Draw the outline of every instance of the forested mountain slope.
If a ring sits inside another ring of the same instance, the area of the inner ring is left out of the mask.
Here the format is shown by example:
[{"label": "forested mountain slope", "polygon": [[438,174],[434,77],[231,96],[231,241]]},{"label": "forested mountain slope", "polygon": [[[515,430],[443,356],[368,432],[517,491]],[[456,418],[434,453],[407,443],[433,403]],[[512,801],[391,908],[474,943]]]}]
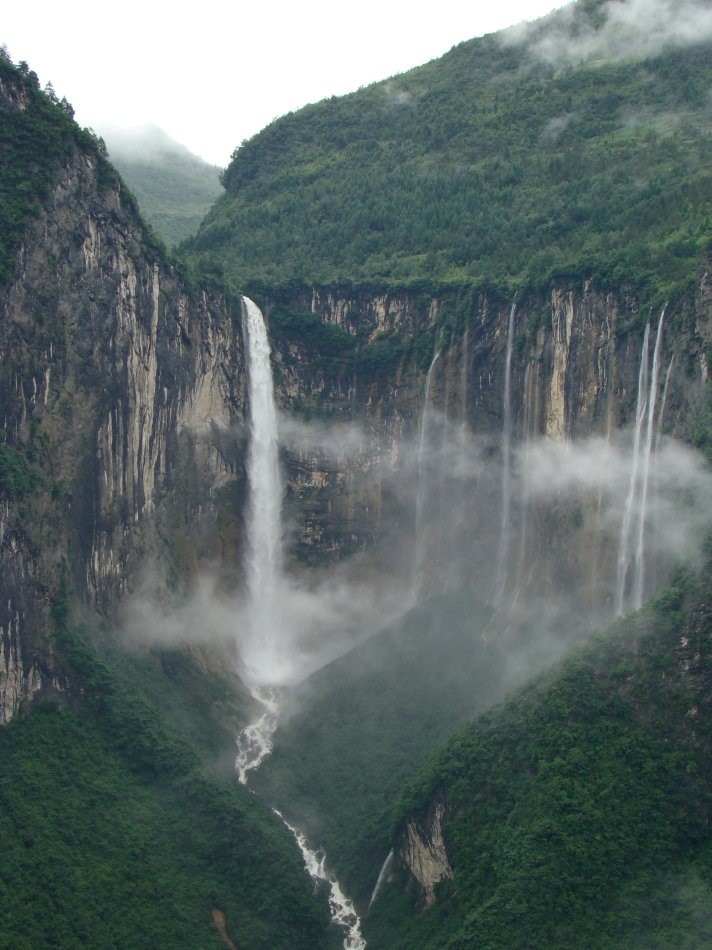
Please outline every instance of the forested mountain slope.
[{"label": "forested mountain slope", "polygon": [[[212,210],[188,249],[208,262],[215,261],[243,286],[289,280],[432,288],[449,283],[545,286],[552,276],[602,277],[606,282],[651,290],[662,300],[690,284],[700,250],[710,232],[712,189],[710,166],[712,48],[708,40],[679,47],[671,35],[637,48],[635,34],[613,55],[605,29],[611,5],[587,1],[550,15],[525,31],[491,35],[460,44],[439,60],[346,96],[313,105],[277,120],[237,150],[223,178],[227,191]],[[589,44],[576,59],[576,38],[585,35]],[[658,3],[649,11],[652,21],[664,6]],[[546,38],[556,38],[556,49],[543,45]],[[655,22],[639,25],[654,34]]]},{"label": "forested mountain slope", "polygon": [[709,824],[712,806],[711,657],[712,640],[711,577],[708,568],[700,577],[682,576],[664,595],[502,705],[482,715],[448,744],[406,796],[395,838],[396,869],[365,922],[370,948],[540,948],[555,947],[698,948],[712,945],[712,852]]},{"label": "forested mountain slope", "polygon": [[136,196],[142,213],[146,220],[169,247],[173,247],[195,233],[213,203],[222,192],[219,180],[220,169],[199,158],[156,126],[146,126],[132,130],[110,127],[99,130],[105,140],[110,158]]}]

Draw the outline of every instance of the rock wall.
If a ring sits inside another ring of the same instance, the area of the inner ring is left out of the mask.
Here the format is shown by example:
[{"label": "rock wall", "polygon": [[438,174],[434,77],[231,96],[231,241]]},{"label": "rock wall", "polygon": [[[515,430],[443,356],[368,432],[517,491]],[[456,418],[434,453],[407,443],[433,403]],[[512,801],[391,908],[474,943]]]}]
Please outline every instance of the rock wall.
[{"label": "rock wall", "polygon": [[148,551],[160,554],[162,538],[178,534],[197,540],[217,522],[219,486],[239,476],[241,462],[234,429],[245,413],[240,317],[219,293],[187,294],[171,266],[145,240],[144,231],[116,181],[107,187],[100,179],[97,156],[77,149],[60,173],[47,202],[33,222],[19,253],[14,278],[0,293],[0,424],[3,440],[23,455],[35,475],[35,489],[20,498],[10,492],[1,493],[0,566],[0,722],[13,716],[21,702],[57,680],[51,640],[52,610],[67,588],[80,600],[104,613],[132,585],[137,568]]},{"label": "rock wall", "polygon": [[[428,545],[428,590],[434,592],[450,584],[482,579],[482,594],[491,587],[492,545],[498,543],[501,479],[453,479],[446,471],[432,487],[426,539],[416,539],[415,515],[426,376],[435,351],[440,354],[431,377],[429,406],[440,418],[440,434],[429,448],[447,471],[463,461],[443,456],[461,438],[475,439],[495,472],[501,462],[506,351],[511,301],[483,293],[417,294],[373,294],[328,288],[314,288],[259,301],[273,324],[281,403],[292,413],[307,415],[308,427],[330,426],[334,442],[347,442],[346,431],[353,425],[362,433],[365,449],[329,459],[308,449],[290,460],[290,500],[294,507],[295,550],[305,556],[342,557],[355,551],[385,546],[379,563],[394,568],[393,551],[387,540],[398,535],[402,546]],[[512,438],[515,448],[540,439],[565,445],[596,436],[614,443],[634,419],[644,326],[650,321],[654,333],[660,311],[623,292],[605,291],[588,282],[555,285],[546,293],[530,293],[517,300],[513,327],[511,387]],[[601,499],[593,497],[574,504],[562,496],[558,505],[528,514],[513,511],[513,521],[529,520],[523,531],[515,524],[516,549],[509,552],[521,584],[531,584],[545,597],[555,579],[572,589],[585,587],[589,602],[599,602],[607,596],[616,543],[600,534]],[[703,261],[694,298],[667,303],[660,384],[670,368],[662,431],[688,440],[705,395],[711,316],[709,262]],[[281,332],[280,314],[285,310],[339,330],[353,342],[347,369],[342,359],[324,357],[330,341],[299,341]],[[452,543],[464,524],[487,545],[473,543],[466,575],[453,579],[451,568],[438,572],[439,551]],[[559,556],[540,559],[536,577],[526,578],[526,568],[537,556],[558,547]],[[457,495],[457,512],[443,514],[442,499]],[[380,364],[376,357],[386,341],[392,350]],[[406,557],[395,560],[397,570],[407,570]],[[476,481],[479,513],[472,512]],[[572,533],[573,522],[583,521],[585,529]]]},{"label": "rock wall", "polygon": [[394,851],[394,856],[398,865],[407,870],[416,882],[426,907],[432,906],[435,901],[435,886],[443,881],[453,876],[442,833],[442,825],[446,810],[446,798],[443,794],[434,797],[429,806],[427,814],[421,820],[411,816],[398,837]]}]

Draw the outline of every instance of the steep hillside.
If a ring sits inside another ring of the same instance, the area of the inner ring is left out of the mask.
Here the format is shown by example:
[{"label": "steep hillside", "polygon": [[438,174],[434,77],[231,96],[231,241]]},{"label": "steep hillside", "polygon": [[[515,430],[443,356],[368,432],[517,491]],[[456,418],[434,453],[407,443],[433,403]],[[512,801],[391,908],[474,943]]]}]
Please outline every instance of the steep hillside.
[{"label": "steep hillside", "polygon": [[211,206],[222,192],[219,180],[220,169],[199,158],[156,126],[147,126],[135,129],[108,127],[98,129],[106,143],[110,160],[121,174],[135,195],[144,218],[169,247],[174,247],[195,233]]},{"label": "steep hillside", "polygon": [[448,744],[406,796],[396,837],[393,875],[365,922],[370,948],[428,947],[470,948],[529,947],[703,947],[712,941],[712,845],[708,823],[712,806],[710,677],[712,618],[709,605],[710,571],[697,579],[684,578],[642,613],[626,621],[505,704],[481,716]]},{"label": "steep hillside", "polygon": [[[511,31],[462,43],[439,60],[342,98],[325,101],[279,119],[238,149],[223,178],[226,190],[189,246],[193,254],[217,261],[242,286],[295,280],[323,284],[333,282],[389,288],[416,285],[421,289],[468,283],[492,287],[545,286],[552,276],[602,277],[608,283],[646,290],[661,302],[690,284],[701,248],[709,238],[712,186],[707,158],[712,121],[708,93],[712,80],[710,41],[680,43],[673,28],[657,20],[668,6],[654,3],[639,26],[647,38],[660,28],[659,44],[642,42],[630,25],[623,50],[611,41],[613,4],[584,1],[539,22],[526,33]],[[683,26],[690,12],[684,3],[678,13]]]},{"label": "steep hillside", "polygon": [[330,934],[326,904],[316,902],[292,837],[267,809],[234,780],[234,736],[250,711],[233,676],[212,674],[198,654],[192,657],[178,650],[125,653],[114,645],[98,651],[82,632],[61,624],[56,637],[64,659],[65,689],[0,730],[0,830],[5,845],[0,877],[0,945],[19,948],[59,946],[162,946],[221,947],[227,937],[238,947],[308,948],[338,946],[337,933]]}]

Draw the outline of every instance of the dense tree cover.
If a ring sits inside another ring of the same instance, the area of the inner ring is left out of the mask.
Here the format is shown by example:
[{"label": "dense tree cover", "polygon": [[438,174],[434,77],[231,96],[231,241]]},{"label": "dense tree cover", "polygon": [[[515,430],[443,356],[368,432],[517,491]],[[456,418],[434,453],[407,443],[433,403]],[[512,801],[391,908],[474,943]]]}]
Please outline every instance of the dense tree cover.
[{"label": "dense tree cover", "polygon": [[69,664],[66,671],[75,687],[71,706],[43,705],[0,730],[0,833],[4,844],[0,870],[0,945],[11,947],[220,947],[221,940],[210,913],[216,907],[226,915],[227,932],[240,948],[306,948],[338,946],[338,934],[329,925],[326,903],[313,900],[312,887],[293,839],[273,814],[234,780],[234,732],[215,715],[216,707],[233,701],[234,690],[218,676],[207,674],[178,651],[128,655],[114,649],[100,652],[80,633],[64,628],[56,643]]},{"label": "dense tree cover", "polygon": [[[4,492],[15,498],[21,498],[30,491],[38,481],[38,475],[30,466],[26,458],[21,452],[6,444],[0,444],[0,492]],[[0,429],[0,438],[4,437],[4,431]]]},{"label": "dense tree cover", "polygon": [[712,82],[712,57],[709,42],[630,61],[591,62],[555,68],[535,59],[524,45],[504,45],[496,35],[460,44],[439,60],[341,98],[324,101],[278,120],[238,148],[223,178],[228,193],[216,204],[188,249],[194,254],[218,260],[240,285],[293,278],[322,283],[340,281],[391,286],[426,280],[432,285],[495,280],[512,285],[545,284],[552,275],[598,276],[620,285],[648,288],[664,299],[692,282],[701,246],[712,230],[712,181],[708,159],[712,128],[708,91]]},{"label": "dense tree cover", "polygon": [[394,814],[405,782],[414,777],[434,750],[473,715],[500,697],[506,687],[506,660],[497,642],[486,646],[481,635],[492,613],[467,593],[443,595],[411,611],[403,619],[313,675],[300,689],[285,711],[275,738],[273,753],[250,783],[303,828],[314,846],[324,846],[330,862],[350,897],[362,904],[367,903],[388,849]]},{"label": "dense tree cover", "polygon": [[470,948],[699,947],[712,945],[712,844],[708,825],[712,800],[712,730],[709,683],[712,641],[711,574],[708,569],[700,579],[682,578],[658,599],[502,706],[486,712],[449,743],[403,799],[401,817],[424,815],[434,794],[446,795],[447,805],[444,833],[454,879],[438,886],[436,907],[423,913],[401,880],[388,886],[366,922],[370,948]]},{"label": "dense tree cover", "polygon": [[146,220],[169,247],[173,247],[195,233],[210,207],[222,192],[219,180],[220,169],[204,161],[155,127],[149,127],[127,141],[127,133],[116,133],[115,139],[109,131],[105,136],[110,158],[137,198],[140,209]]}]

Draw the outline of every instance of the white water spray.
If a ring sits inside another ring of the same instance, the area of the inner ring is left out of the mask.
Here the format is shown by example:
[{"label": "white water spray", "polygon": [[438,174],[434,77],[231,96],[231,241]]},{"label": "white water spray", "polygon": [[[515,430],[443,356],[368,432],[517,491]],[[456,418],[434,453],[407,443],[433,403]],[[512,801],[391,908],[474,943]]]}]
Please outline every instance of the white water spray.
[{"label": "white water spray", "polygon": [[245,566],[247,605],[247,636],[242,644],[243,658],[250,673],[258,681],[264,682],[275,676],[278,653],[278,637],[281,624],[278,610],[280,581],[282,574],[282,536],[281,519],[282,487],[279,468],[277,415],[270,359],[270,349],[262,313],[255,303],[243,296],[243,322],[248,382],[250,438],[247,460],[249,495],[246,520],[247,554]]},{"label": "white water spray", "polygon": [[426,378],[420,430],[417,463],[416,511],[415,524],[415,552],[413,578],[413,593],[416,601],[422,591],[425,571],[426,549],[425,537],[426,505],[429,489],[428,471],[431,465],[429,456],[432,451],[432,427],[430,403],[430,393],[433,371],[440,355],[440,350],[437,350],[432,360]]},{"label": "white water spray", "polygon": [[381,869],[368,906],[368,910],[369,912],[377,898],[384,884],[393,862],[394,854],[392,849],[388,854]]},{"label": "white water spray", "polygon": [[640,447],[642,427],[646,409],[649,341],[650,324],[646,324],[639,371],[633,450],[628,493],[626,499],[620,534],[617,567],[617,616],[623,616],[625,608],[627,582],[630,564],[630,553],[631,533],[638,482],[638,474],[640,462]]},{"label": "white water spray", "polygon": [[514,322],[516,309],[516,299],[512,304],[509,317],[505,364],[505,379],[503,401],[502,462],[502,493],[500,539],[497,560],[493,597],[494,605],[499,606],[502,601],[506,587],[509,556],[511,505],[511,445],[512,441],[511,372]]},{"label": "white water spray", "polygon": [[638,531],[635,560],[635,574],[633,592],[633,607],[639,610],[643,603],[645,582],[645,530],[647,510],[647,500],[651,458],[655,426],[655,413],[658,389],[660,356],[665,308],[663,308],[659,320],[655,342],[647,403],[648,407],[645,439],[643,452]]},{"label": "white water spray", "polygon": [[[649,356],[650,324],[646,324],[640,363],[632,458],[628,492],[621,527],[617,567],[617,615],[622,617],[627,606],[638,609],[642,606],[645,590],[645,536],[651,456],[655,438],[657,393],[659,380],[659,368],[665,310],[663,307],[658,324],[651,368]],[[633,538],[633,522],[637,519],[635,538]]]}]

